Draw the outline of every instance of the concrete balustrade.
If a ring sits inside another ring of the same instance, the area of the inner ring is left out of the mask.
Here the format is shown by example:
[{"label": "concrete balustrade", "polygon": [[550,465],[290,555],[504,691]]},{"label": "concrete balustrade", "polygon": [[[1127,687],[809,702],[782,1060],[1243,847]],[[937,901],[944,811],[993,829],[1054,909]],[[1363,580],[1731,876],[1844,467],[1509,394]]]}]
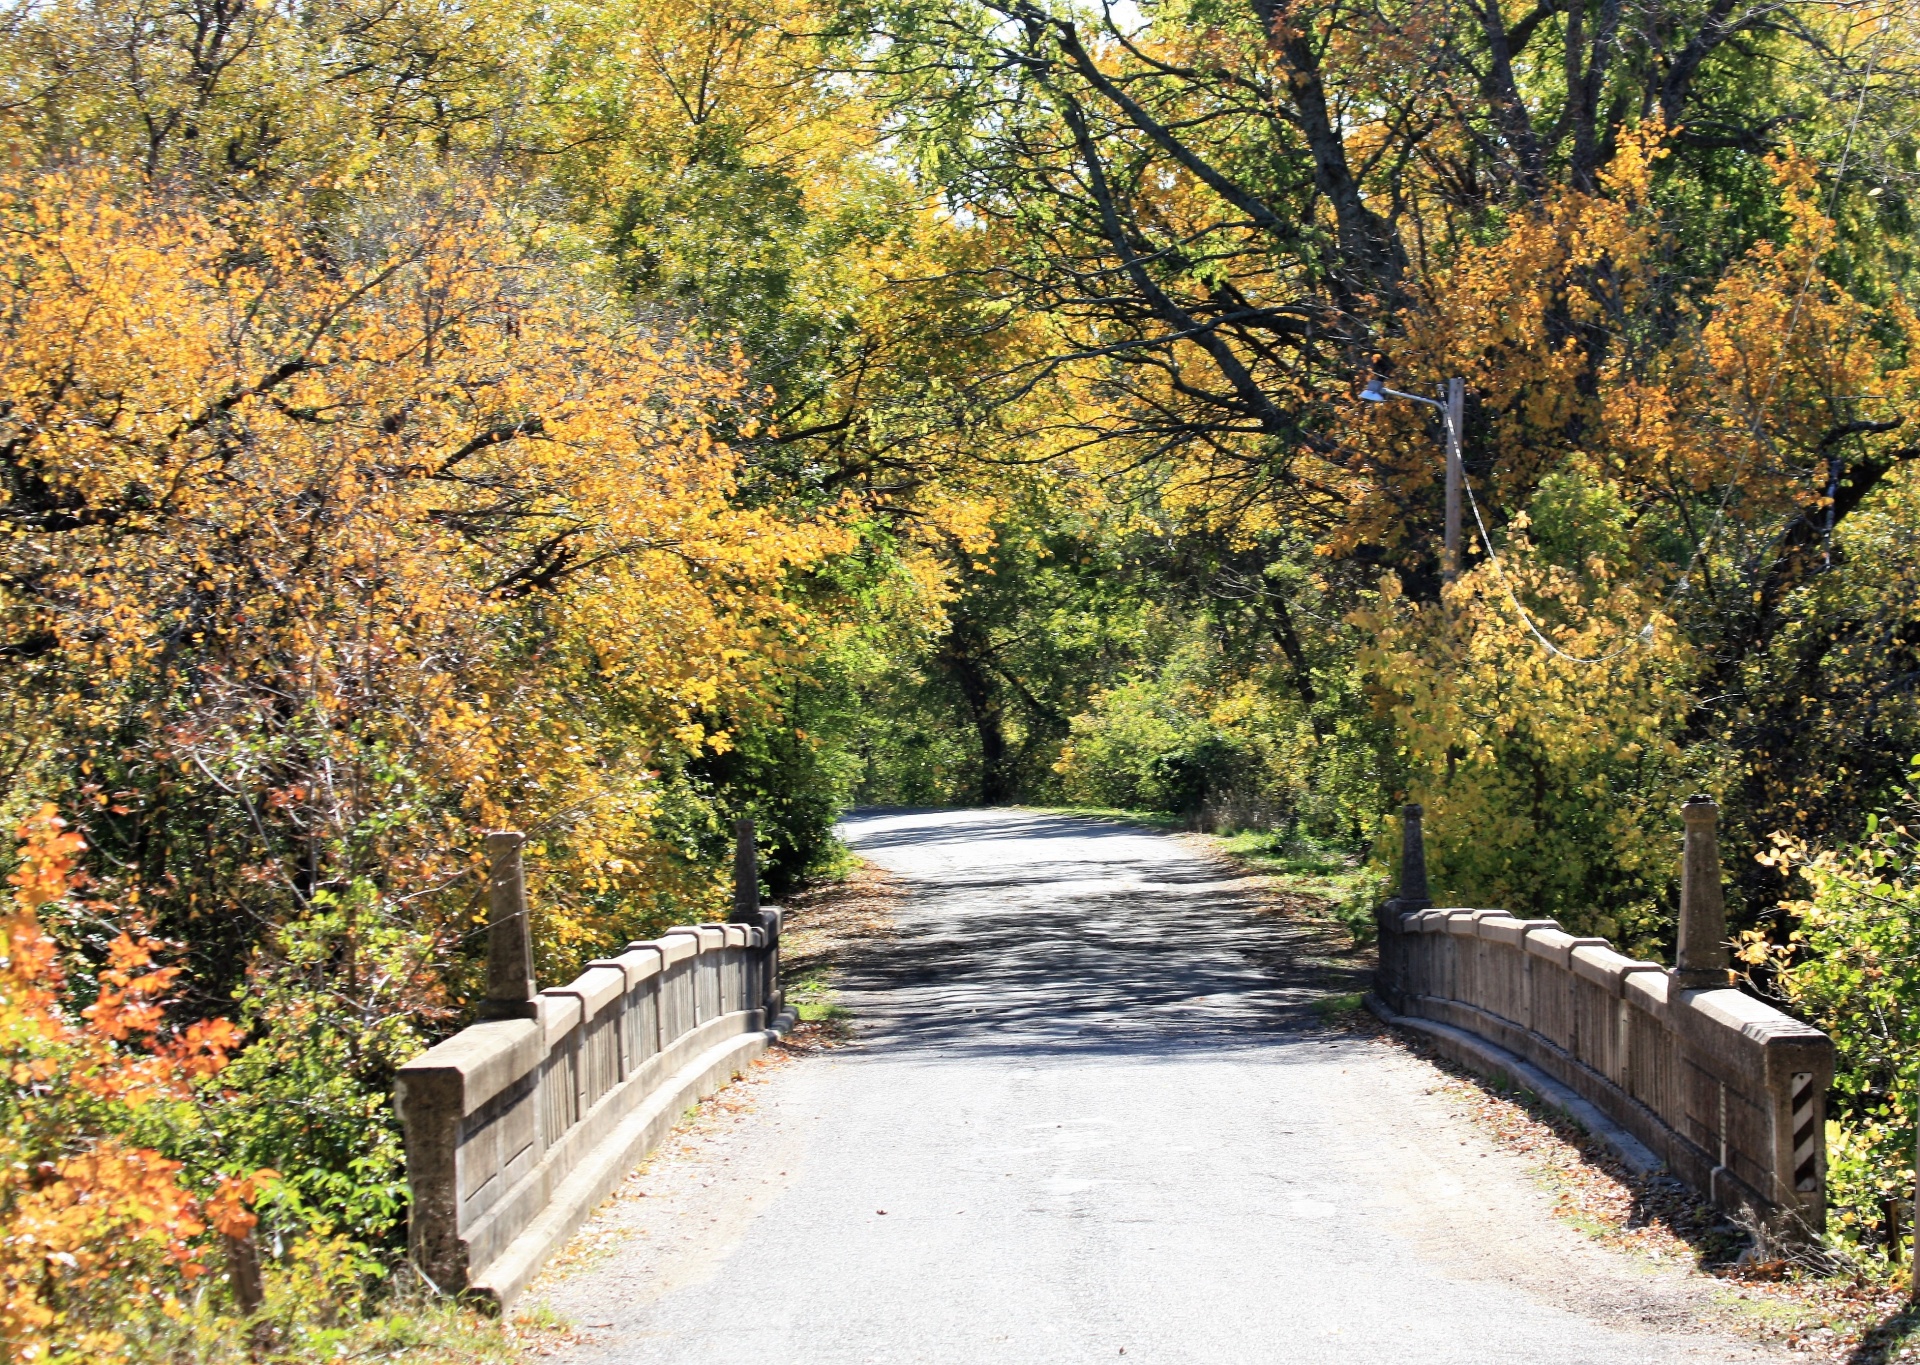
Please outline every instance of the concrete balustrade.
[{"label": "concrete balustrade", "polygon": [[[1826,1162],[1824,1143],[1825,1098],[1834,1064],[1828,1036],[1731,987],[1710,804],[1698,797],[1685,808],[1688,834],[1683,877],[1680,969],[1627,958],[1602,939],[1574,937],[1551,920],[1521,920],[1503,911],[1429,908],[1390,900],[1381,917],[1380,964],[1374,1003],[1388,1018],[1420,1028],[1458,1060],[1533,1088],[1541,1075],[1591,1107],[1587,1115],[1624,1133],[1616,1142],[1633,1165],[1660,1164],[1728,1210],[1746,1210],[1784,1236],[1809,1236],[1824,1229]],[[1423,865],[1401,883],[1426,888]]]},{"label": "concrete balustrade", "polygon": [[437,1288],[509,1304],[553,1252],[674,1124],[689,1104],[723,1086],[793,1021],[783,1009],[777,971],[780,909],[753,905],[753,921],[677,928],[591,965],[569,984],[534,992],[524,949],[526,915],[518,835],[490,838],[495,890],[490,915],[489,990],[476,1023],[400,1068],[396,1099],[404,1130],[411,1190],[410,1251],[416,1265]]}]

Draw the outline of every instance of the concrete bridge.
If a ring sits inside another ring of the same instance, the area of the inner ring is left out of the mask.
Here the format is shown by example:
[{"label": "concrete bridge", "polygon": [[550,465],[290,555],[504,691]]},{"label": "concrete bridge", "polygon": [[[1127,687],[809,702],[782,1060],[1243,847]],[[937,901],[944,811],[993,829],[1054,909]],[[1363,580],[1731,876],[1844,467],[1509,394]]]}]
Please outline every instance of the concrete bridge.
[{"label": "concrete bridge", "polygon": [[[1300,928],[1264,910],[1252,883],[1176,840],[1108,822],[999,810],[862,813],[844,823],[849,844],[909,884],[896,939],[850,972],[840,993],[859,1021],[854,1044],[776,1068],[738,1120],[648,1172],[650,1199],[624,1201],[595,1227],[594,1253],[536,1281],[535,1272],[684,1110],[741,1068],[784,1020],[775,969],[779,915],[742,904],[735,925],[680,930],[609,960],[563,990],[534,993],[513,934],[518,848],[496,849],[496,948],[497,1014],[408,1066],[403,1077],[417,1260],[447,1288],[543,1303],[581,1328],[569,1359],[614,1362],[984,1362],[1147,1361],[1616,1362],[1774,1359],[1731,1331],[1710,1281],[1607,1251],[1560,1221],[1524,1163],[1460,1115],[1434,1067],[1385,1039],[1328,1027],[1313,1002],[1370,984],[1340,977]],[[1506,1070],[1575,1110],[1636,1160],[1667,1168],[1779,1227],[1818,1218],[1824,1155],[1803,1146],[1826,1081],[1824,1039],[1749,1000],[1619,958],[1540,921],[1425,911],[1417,864],[1386,914],[1380,1005],[1483,1069]]]}]

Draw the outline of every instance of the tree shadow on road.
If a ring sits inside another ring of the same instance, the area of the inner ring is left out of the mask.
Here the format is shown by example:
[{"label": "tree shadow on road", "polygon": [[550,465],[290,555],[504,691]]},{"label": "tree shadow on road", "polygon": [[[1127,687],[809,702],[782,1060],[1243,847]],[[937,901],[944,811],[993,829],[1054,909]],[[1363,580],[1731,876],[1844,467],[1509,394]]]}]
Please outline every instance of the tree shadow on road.
[{"label": "tree shadow on road", "polygon": [[1369,962],[1339,942],[1341,931],[1280,913],[1260,879],[1220,858],[1201,856],[1144,830],[1065,816],[930,812],[897,827],[890,812],[851,823],[850,842],[863,855],[955,845],[1006,847],[1007,855],[949,863],[937,854],[916,868],[908,889],[909,912],[884,950],[848,963],[838,982],[868,1047],[929,1049],[947,1056],[1074,1054],[1190,1055],[1194,1049],[1267,1048],[1303,1032],[1324,1033],[1321,1001],[1364,989]]}]

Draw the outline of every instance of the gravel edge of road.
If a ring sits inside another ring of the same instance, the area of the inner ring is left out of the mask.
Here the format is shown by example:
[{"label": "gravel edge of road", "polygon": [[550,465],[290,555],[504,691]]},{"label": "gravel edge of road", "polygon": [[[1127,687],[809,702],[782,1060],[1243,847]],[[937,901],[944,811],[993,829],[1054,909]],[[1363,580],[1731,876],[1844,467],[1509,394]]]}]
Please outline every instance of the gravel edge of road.
[{"label": "gravel edge of road", "polygon": [[599,1254],[593,1244],[602,1234],[605,1217],[638,1190],[660,1163],[675,1160],[719,1125],[754,1105],[761,1083],[792,1062],[839,1048],[851,1040],[851,1025],[833,1001],[833,976],[857,955],[887,941],[894,931],[893,908],[906,893],[903,881],[857,856],[844,877],[807,886],[783,901],[788,918],[782,934],[783,981],[789,984],[789,1003],[802,1009],[802,1020],[750,1065],[748,1074],[692,1106],[646,1158],[632,1170],[555,1255],[523,1295],[523,1305],[502,1325],[507,1343],[521,1361],[530,1362],[591,1343],[590,1326],[553,1315],[546,1303],[547,1293],[556,1282],[590,1268]]}]

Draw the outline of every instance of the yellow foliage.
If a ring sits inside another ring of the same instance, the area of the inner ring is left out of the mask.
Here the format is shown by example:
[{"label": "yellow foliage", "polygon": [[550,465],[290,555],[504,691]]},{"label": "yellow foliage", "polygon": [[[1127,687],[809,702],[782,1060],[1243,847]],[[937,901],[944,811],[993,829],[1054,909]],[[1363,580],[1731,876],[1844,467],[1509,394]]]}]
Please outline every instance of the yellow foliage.
[{"label": "yellow foliage", "polygon": [[[400,891],[432,885],[465,863],[480,827],[512,823],[543,831],[571,895],[645,884],[649,770],[666,753],[724,746],[702,719],[764,686],[796,615],[781,593],[786,573],[845,543],[839,530],[732,505],[737,458],[711,435],[708,413],[741,392],[728,360],[626,318],[568,271],[525,247],[521,223],[484,195],[441,184],[342,216],[316,245],[306,204],[216,214],[155,192],[118,197],[102,172],[81,170],[0,185],[0,398],[11,412],[5,615],[8,642],[31,663],[10,675],[18,705],[101,746],[89,762],[118,763],[130,732],[147,735],[147,761],[211,783],[253,811],[293,810],[326,861],[385,800],[335,747],[385,754],[421,789],[410,811],[381,825],[355,857]],[[553,897],[553,937],[579,936],[564,897]],[[566,831],[590,822],[594,838],[569,860]]]},{"label": "yellow foliage", "polygon": [[[1691,791],[1674,735],[1692,699],[1686,685],[1693,654],[1646,589],[1613,577],[1596,561],[1579,575],[1542,561],[1519,539],[1509,542],[1500,570],[1484,562],[1447,589],[1443,604],[1410,604],[1387,577],[1379,600],[1353,617],[1365,643],[1358,659],[1392,717],[1411,799],[1426,805],[1434,881],[1451,904],[1476,904],[1558,916],[1577,929],[1621,936],[1643,951],[1654,951],[1660,923],[1659,893],[1671,870],[1670,850],[1644,827]],[[1543,650],[1506,594],[1509,586],[1565,652],[1584,658],[1614,655],[1602,666],[1571,662]]]},{"label": "yellow foliage", "polygon": [[[1498,566],[1485,558],[1436,604],[1407,603],[1391,579],[1377,604],[1354,618],[1371,642],[1362,658],[1399,730],[1410,793],[1432,812],[1440,880],[1448,894],[1561,916],[1654,947],[1672,852],[1660,835],[1685,792],[1723,782],[1728,761],[1695,735],[1684,757],[1678,739],[1697,714],[1699,681],[1713,663],[1689,647],[1678,621],[1702,591],[1737,573],[1727,559],[1747,536],[1826,504],[1829,436],[1869,402],[1894,412],[1914,398],[1920,347],[1912,310],[1896,296],[1873,324],[1867,304],[1829,279],[1819,263],[1833,241],[1807,161],[1785,156],[1773,162],[1790,228],[1781,244],[1757,243],[1696,300],[1675,302],[1661,273],[1668,246],[1648,203],[1661,132],[1656,124],[1624,144],[1597,195],[1564,190],[1484,244],[1466,246],[1431,282],[1429,298],[1393,354],[1413,374],[1463,374],[1484,418],[1470,459],[1487,473],[1474,490],[1496,527],[1500,508],[1532,508],[1507,520]],[[1354,422],[1350,442],[1375,472],[1328,548],[1399,542],[1402,499],[1432,484],[1441,466],[1425,419],[1407,405]],[[1683,535],[1697,547],[1676,564],[1669,544]],[[1907,333],[1901,346],[1887,347],[1888,321]]]}]

